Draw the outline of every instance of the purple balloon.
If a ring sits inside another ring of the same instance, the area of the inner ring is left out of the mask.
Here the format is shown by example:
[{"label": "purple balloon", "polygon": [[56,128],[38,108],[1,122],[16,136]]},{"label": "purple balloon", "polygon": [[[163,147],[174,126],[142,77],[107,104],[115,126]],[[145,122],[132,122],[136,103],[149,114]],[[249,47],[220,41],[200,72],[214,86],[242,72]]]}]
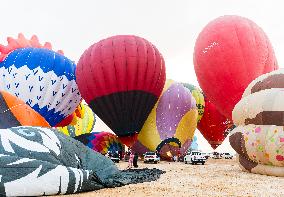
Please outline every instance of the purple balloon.
[{"label": "purple balloon", "polygon": [[159,132],[161,140],[164,140],[170,137],[174,136],[175,133],[179,122],[180,122],[183,116],[190,110],[196,107],[196,102],[194,98],[192,96],[189,90],[184,87],[181,83],[174,83],[163,93],[158,103],[157,109],[156,114],[157,112],[156,120],[157,128]]}]

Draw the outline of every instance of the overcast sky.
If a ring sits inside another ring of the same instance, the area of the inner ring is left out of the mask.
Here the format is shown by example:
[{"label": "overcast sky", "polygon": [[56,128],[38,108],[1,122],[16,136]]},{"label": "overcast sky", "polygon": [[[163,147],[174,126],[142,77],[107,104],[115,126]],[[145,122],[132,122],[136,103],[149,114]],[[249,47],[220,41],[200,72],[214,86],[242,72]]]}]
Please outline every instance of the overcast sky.
[{"label": "overcast sky", "polygon": [[[88,46],[106,37],[119,34],[134,34],[145,38],[152,42],[159,50],[163,55],[166,62],[167,73],[167,77],[176,80],[198,85],[196,78],[192,61],[193,52],[195,41],[199,33],[208,22],[222,15],[238,15],[246,17],[252,20],[262,27],[270,39],[275,50],[279,65],[283,64],[284,58],[283,54],[284,50],[284,29],[283,21],[284,17],[283,6],[283,1],[239,0],[210,0],[206,1],[198,0],[143,0],[139,1],[131,0],[65,0],[67,1],[51,0],[42,1],[36,0],[10,0],[6,1],[1,1],[1,9],[0,13],[1,23],[0,30],[1,28],[0,42],[6,44],[6,37],[9,36],[15,37],[20,31],[29,37],[34,34],[38,35],[40,41],[50,41],[53,45],[55,49],[63,49],[67,57],[77,62],[80,56]],[[210,147],[201,136],[197,132],[199,147],[209,152]],[[222,151],[232,150],[227,139],[224,144],[216,150]],[[97,123],[96,129],[108,129],[101,123]]]}]

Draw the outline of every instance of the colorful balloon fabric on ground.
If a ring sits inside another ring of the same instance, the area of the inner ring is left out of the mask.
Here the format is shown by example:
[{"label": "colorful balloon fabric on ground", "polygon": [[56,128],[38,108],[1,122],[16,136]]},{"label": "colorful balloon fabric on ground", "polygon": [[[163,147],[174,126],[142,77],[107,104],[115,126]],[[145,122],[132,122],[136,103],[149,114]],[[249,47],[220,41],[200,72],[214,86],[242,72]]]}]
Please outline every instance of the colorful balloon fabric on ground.
[{"label": "colorful balloon fabric on ground", "polygon": [[113,152],[119,151],[117,152],[123,151],[123,146],[124,146],[120,141],[117,136],[111,133],[107,132],[95,132],[91,133],[85,134],[75,137],[75,139],[80,141],[87,146],[92,149],[104,155],[105,155],[108,151]]},{"label": "colorful balloon fabric on ground", "polygon": [[1,57],[5,59],[0,63],[0,89],[7,91],[21,99],[25,102],[45,118],[48,123],[52,126],[56,125],[69,115],[72,114],[82,99],[75,81],[75,64],[70,60],[64,56],[47,48],[51,48],[51,44],[40,45],[36,37],[34,37],[30,40],[25,39],[21,33],[17,39],[8,38],[8,47],[0,46]]},{"label": "colorful balloon fabric on ground", "polygon": [[58,130],[68,136],[73,137],[78,136],[83,134],[92,132],[93,129],[96,121],[95,116],[95,115],[89,106],[81,103],[78,107],[81,109],[82,117],[84,118],[80,118],[76,116],[75,115],[76,120],[76,124],[74,125],[70,125],[63,127],[57,127]]},{"label": "colorful balloon fabric on ground", "polygon": [[193,85],[187,83],[183,83],[184,87],[185,87],[190,90],[191,93],[194,98],[195,98],[196,104],[198,111],[198,118],[197,120],[199,123],[204,113],[205,104],[203,92],[200,89]]},{"label": "colorful balloon fabric on ground", "polygon": [[262,29],[249,19],[238,16],[222,16],[209,23],[202,31],[197,38],[194,51],[194,66],[198,81],[202,90],[208,98],[217,108],[222,114],[231,119],[231,114],[235,105],[241,98],[242,94],[249,83],[257,77],[263,74],[277,69],[278,67],[272,46],[268,38]]},{"label": "colorful balloon fabric on ground", "polygon": [[133,183],[149,181],[153,181],[159,178],[160,174],[164,172],[160,170],[144,169],[119,171],[113,162],[99,153],[91,150],[78,141],[63,134],[54,129],[35,127],[15,127],[13,128],[0,130],[0,155],[1,159],[0,166],[0,173],[1,177],[0,188],[0,196],[34,196],[49,195],[68,194],[96,190],[109,187],[117,187]]},{"label": "colorful balloon fabric on ground", "polygon": [[165,87],[161,96],[150,114],[138,136],[138,141],[133,146],[133,150],[141,155],[147,151],[156,151],[160,152],[161,156],[166,159],[174,155],[182,154],[186,152],[192,141],[196,127],[197,123],[197,119],[198,113],[195,100],[188,89],[184,87],[182,83],[178,83],[171,80],[167,80]]},{"label": "colorful balloon fabric on ground", "polygon": [[79,89],[84,99],[94,111],[106,124],[126,145],[131,146],[134,142],[145,121],[160,95],[162,91],[165,81],[165,66],[163,57],[153,44],[142,38],[130,35],[118,35],[102,40],[89,47],[82,55],[78,63],[76,70],[76,77]]},{"label": "colorful balloon fabric on ground", "polygon": [[197,125],[198,130],[199,130],[205,139],[206,139],[213,149],[215,149],[220,145],[221,145],[230,130],[234,127],[232,121],[224,116],[219,111],[211,101],[210,102],[206,96],[205,99],[205,108],[203,116],[200,121]]},{"label": "colorful balloon fabric on ground", "polygon": [[232,132],[230,139],[231,146],[234,148],[239,155],[238,160],[242,169],[249,172],[277,176],[284,176],[284,132],[283,128],[284,124],[284,106],[283,102],[284,98],[284,70],[282,69],[261,76],[251,82],[245,91],[243,97],[235,107],[233,111],[233,119],[235,124],[238,125]]},{"label": "colorful balloon fabric on ground", "polygon": [[4,129],[12,127],[21,126],[35,126],[50,127],[50,126],[42,116],[36,112],[24,102],[15,96],[12,95],[7,92],[4,91],[0,91],[0,129]]}]

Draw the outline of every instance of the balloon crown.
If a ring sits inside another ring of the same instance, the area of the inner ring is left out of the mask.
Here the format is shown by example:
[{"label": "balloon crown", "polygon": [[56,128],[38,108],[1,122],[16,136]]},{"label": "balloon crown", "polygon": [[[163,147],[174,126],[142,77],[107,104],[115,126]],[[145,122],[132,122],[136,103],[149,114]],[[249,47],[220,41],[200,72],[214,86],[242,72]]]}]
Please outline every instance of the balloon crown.
[{"label": "balloon crown", "polygon": [[[8,46],[5,46],[1,44],[0,45],[0,62],[4,60],[8,54],[15,50],[15,49],[32,47],[35,48],[43,48],[47,49],[52,50],[52,46],[50,42],[46,42],[42,45],[43,44],[40,44],[38,37],[35,35],[32,36],[30,40],[26,38],[25,37],[22,33],[19,33],[17,38],[7,37]],[[63,51],[62,50],[58,50],[57,53],[64,55]]]}]

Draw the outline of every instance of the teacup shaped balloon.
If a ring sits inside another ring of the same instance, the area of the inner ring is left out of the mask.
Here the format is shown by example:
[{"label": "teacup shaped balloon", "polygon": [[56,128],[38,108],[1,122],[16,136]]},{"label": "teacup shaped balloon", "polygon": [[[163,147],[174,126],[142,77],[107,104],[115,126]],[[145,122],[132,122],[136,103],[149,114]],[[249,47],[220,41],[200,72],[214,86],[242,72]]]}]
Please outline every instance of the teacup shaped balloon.
[{"label": "teacup shaped balloon", "polygon": [[238,154],[238,161],[242,169],[249,172],[277,176],[284,176],[284,128],[283,130],[284,122],[284,70],[277,70],[261,76],[256,79],[252,82],[250,84],[245,91],[242,98],[235,107],[232,113],[234,124],[238,125],[232,132],[230,139],[231,146],[235,149]]}]

